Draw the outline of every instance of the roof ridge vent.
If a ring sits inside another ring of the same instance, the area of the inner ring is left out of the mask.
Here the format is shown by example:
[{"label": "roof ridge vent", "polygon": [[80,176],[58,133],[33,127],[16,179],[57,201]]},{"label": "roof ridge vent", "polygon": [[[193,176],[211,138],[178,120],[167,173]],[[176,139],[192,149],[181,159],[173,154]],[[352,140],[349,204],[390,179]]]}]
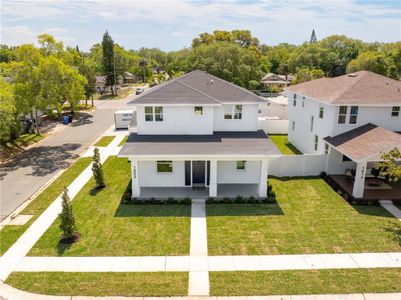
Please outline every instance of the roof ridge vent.
[{"label": "roof ridge vent", "polygon": [[349,72],[348,77],[356,77],[359,75],[355,73],[350,73]]}]

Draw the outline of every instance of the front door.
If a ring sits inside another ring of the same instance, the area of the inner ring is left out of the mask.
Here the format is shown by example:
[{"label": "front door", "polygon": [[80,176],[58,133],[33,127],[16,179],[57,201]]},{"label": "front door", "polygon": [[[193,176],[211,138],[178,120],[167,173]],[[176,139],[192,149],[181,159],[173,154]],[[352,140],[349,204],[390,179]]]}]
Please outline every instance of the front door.
[{"label": "front door", "polygon": [[205,161],[192,161],[192,181],[193,185],[200,185],[205,184]]}]

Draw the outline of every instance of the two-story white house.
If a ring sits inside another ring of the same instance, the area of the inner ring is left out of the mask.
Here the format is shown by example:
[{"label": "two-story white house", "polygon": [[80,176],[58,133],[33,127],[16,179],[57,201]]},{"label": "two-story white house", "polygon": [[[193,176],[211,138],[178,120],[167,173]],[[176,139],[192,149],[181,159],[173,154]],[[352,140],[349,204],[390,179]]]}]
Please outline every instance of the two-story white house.
[{"label": "two-story white house", "polygon": [[280,155],[279,151],[263,131],[258,130],[258,105],[264,101],[249,91],[202,71],[197,70],[153,88],[131,102],[136,108],[136,114],[129,137],[118,156],[130,158],[132,171],[132,197],[190,197],[197,193],[201,196],[221,197],[242,195],[247,196],[265,197],[267,192],[268,161]]},{"label": "two-story white house", "polygon": [[326,171],[330,174],[343,174],[349,168],[355,170],[355,183],[353,187],[353,195],[358,198],[362,198],[366,187],[365,176],[371,176],[370,171],[380,159],[381,153],[401,145],[401,135],[396,132],[401,132],[401,82],[369,71],[361,71],[333,78],[323,78],[291,86],[286,89],[289,100],[288,109],[289,123],[288,140],[304,154],[328,154]]}]

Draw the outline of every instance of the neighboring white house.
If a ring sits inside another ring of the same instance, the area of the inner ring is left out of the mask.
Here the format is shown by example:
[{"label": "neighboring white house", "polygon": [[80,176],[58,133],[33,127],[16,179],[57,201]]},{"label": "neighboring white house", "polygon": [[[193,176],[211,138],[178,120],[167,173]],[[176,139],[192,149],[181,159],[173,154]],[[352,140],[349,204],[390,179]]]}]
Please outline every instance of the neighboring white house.
[{"label": "neighboring white house", "polygon": [[289,101],[288,110],[289,127],[288,138],[291,143],[305,154],[328,154],[326,170],[328,174],[344,174],[345,170],[349,168],[355,172],[355,183],[353,187],[353,197],[362,198],[364,191],[365,177],[370,175],[370,170],[380,158],[380,153],[395,147],[401,147],[401,135],[395,132],[401,132],[401,82],[367,71],[360,71],[355,73],[345,75],[334,78],[323,78],[291,86],[286,89]]},{"label": "neighboring white house", "polygon": [[119,157],[127,157],[131,161],[132,177],[132,197],[181,197],[192,196],[197,192],[202,196],[220,197],[241,195],[265,197],[267,192],[268,161],[280,156],[280,152],[262,130],[258,130],[258,105],[264,101],[249,91],[202,71],[193,71],[183,76],[156,86],[130,102],[137,109],[136,124],[130,125],[137,130],[133,131],[119,153]]}]

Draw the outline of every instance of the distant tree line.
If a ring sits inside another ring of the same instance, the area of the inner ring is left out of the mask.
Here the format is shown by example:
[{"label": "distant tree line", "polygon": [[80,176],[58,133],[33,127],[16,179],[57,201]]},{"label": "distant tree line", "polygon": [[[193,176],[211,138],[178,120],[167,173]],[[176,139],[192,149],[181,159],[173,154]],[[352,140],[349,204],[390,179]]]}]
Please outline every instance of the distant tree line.
[{"label": "distant tree line", "polygon": [[191,47],[175,51],[165,52],[157,48],[141,48],[137,50],[128,50],[114,42],[110,34],[106,31],[101,42],[93,45],[88,52],[80,51],[78,47],[65,47],[50,35],[44,34],[38,37],[39,48],[32,45],[22,45],[15,47],[0,45],[0,142],[16,139],[21,131],[19,118],[23,115],[31,115],[34,120],[37,110],[56,112],[61,117],[63,104],[68,103],[73,112],[78,101],[90,98],[95,90],[96,76],[106,76],[106,84],[115,94],[114,85],[126,76],[127,72],[136,75],[138,79],[154,84],[196,69],[202,70],[249,89],[261,88],[260,80],[267,72],[295,75],[295,82],[301,82],[325,76],[332,77],[360,70],[369,70],[396,79],[401,79],[401,42],[387,43],[368,43],[341,35],[333,35],[319,41],[315,37],[301,45],[295,45],[284,43],[274,46],[262,44],[247,30],[237,30],[227,31],[217,30],[212,33],[203,33],[193,39]]}]

